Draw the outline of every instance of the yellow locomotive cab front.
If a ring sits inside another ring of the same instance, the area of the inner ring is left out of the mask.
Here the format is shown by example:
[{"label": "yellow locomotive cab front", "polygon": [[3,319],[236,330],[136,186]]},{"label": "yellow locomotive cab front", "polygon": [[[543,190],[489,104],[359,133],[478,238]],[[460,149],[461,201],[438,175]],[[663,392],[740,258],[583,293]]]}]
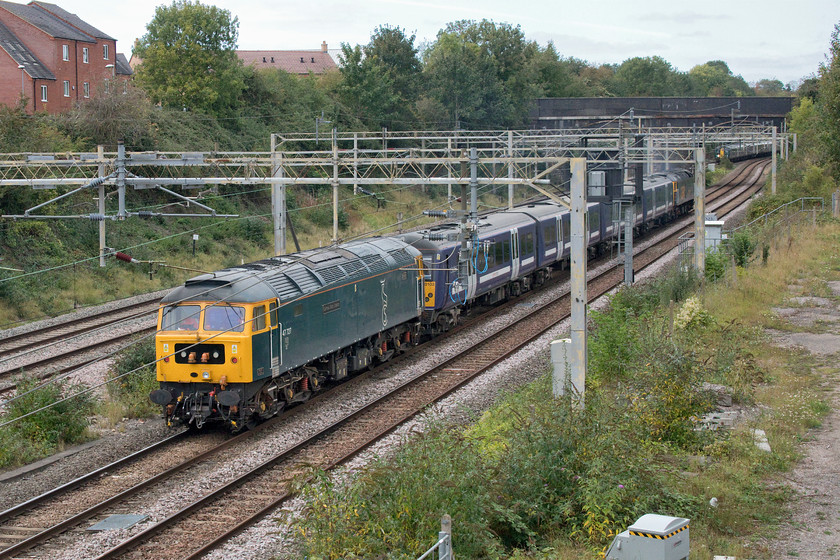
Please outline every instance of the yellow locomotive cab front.
[{"label": "yellow locomotive cab front", "polygon": [[191,303],[162,307],[159,312],[158,331],[156,338],[157,378],[158,382],[193,383],[246,383],[252,381],[252,370],[250,346],[250,326],[244,321],[245,307],[213,305],[209,303]]}]

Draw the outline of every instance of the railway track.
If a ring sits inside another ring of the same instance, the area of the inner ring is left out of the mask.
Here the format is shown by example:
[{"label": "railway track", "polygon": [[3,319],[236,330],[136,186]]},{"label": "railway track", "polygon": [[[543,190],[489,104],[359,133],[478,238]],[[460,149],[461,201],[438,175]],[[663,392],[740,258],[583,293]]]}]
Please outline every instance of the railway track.
[{"label": "railway track", "polygon": [[[278,507],[291,496],[290,481],[306,473],[311,466],[330,468],[345,461],[428,406],[466,383],[544,333],[569,315],[568,293],[556,300],[527,312],[512,324],[499,327],[493,335],[463,354],[439,363],[387,392],[383,397],[357,410],[349,412],[325,429],[239,473],[235,479],[185,504],[166,518],[154,520],[129,539],[98,553],[97,558],[197,558]],[[56,548],[31,549],[66,530],[78,531],[79,524],[94,517],[140,507],[145,502],[139,496],[153,486],[174,485],[171,477],[207,461],[217,461],[224,450],[237,457],[235,446],[256,436],[254,430],[173,466],[165,473],[159,473],[134,485],[138,490],[110,497],[83,511],[83,515],[56,523],[40,536],[28,534],[28,539],[0,552],[0,558],[9,558],[18,553],[31,550],[29,556],[47,558],[58,557]],[[674,228],[664,241],[638,253],[634,260],[636,271],[641,270],[678,244],[678,237],[688,228]],[[622,281],[623,269],[613,266],[589,282],[590,299],[595,299]],[[755,186],[736,198],[719,189],[707,206],[723,215],[744,202],[759,186]],[[16,528],[32,528],[34,518],[9,517],[0,513],[3,534],[14,534]],[[328,394],[341,403],[341,391],[363,382],[364,376],[360,376]],[[198,534],[219,536],[211,541],[198,543],[194,535],[200,524]],[[53,510],[55,502],[46,497],[40,504]],[[274,423],[265,423],[259,433],[266,433]],[[289,422],[289,416],[285,414],[275,422]],[[290,414],[302,414],[305,408],[299,407]],[[81,502],[77,496],[63,502]],[[487,315],[502,315],[501,309]],[[208,438],[190,438],[199,442]],[[522,303],[521,298],[510,303]]]}]

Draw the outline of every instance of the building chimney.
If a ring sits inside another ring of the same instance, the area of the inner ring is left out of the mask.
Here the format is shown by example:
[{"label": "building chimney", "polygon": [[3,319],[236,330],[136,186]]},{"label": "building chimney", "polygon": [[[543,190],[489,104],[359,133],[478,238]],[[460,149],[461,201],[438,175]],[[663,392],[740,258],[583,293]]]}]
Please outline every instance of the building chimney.
[{"label": "building chimney", "polygon": [[327,41],[322,41],[321,50],[321,52],[326,53],[328,52],[328,46],[326,42]]}]

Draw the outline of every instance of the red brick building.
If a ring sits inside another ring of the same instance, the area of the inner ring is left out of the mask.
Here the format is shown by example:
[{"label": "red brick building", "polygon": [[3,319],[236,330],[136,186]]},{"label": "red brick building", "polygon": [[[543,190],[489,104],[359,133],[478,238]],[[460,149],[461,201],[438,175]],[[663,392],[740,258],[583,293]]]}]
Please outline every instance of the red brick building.
[{"label": "red brick building", "polygon": [[30,114],[34,111],[62,112],[95,95],[98,89],[117,79],[126,80],[132,73],[125,56],[117,53],[115,39],[54,4],[38,1],[22,4],[0,1],[0,103],[15,106],[22,95],[26,98],[26,109]]},{"label": "red brick building", "polygon": [[269,68],[279,69],[292,74],[301,75],[311,74],[320,75],[339,68],[328,49],[327,42],[323,42],[320,50],[236,50],[237,54],[245,66],[252,66],[258,69]]}]

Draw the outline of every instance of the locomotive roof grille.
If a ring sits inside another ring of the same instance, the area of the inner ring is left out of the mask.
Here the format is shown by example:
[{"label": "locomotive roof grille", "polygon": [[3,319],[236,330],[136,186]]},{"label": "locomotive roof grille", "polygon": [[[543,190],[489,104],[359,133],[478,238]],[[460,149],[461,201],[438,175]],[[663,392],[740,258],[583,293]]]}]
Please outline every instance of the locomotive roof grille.
[{"label": "locomotive roof grille", "polygon": [[388,270],[389,266],[379,253],[374,255],[367,255],[362,257],[362,260],[368,268],[372,274],[376,274]]},{"label": "locomotive roof grille", "polygon": [[356,275],[367,271],[364,265],[360,260],[356,259],[356,260],[346,262],[341,265],[348,277]]},{"label": "locomotive roof grille", "polygon": [[318,269],[317,272],[324,280],[324,285],[335,283],[345,279],[348,276],[341,266],[336,264],[332,266]]},{"label": "locomotive roof grille", "polygon": [[402,266],[409,265],[413,263],[413,257],[401,248],[389,251],[388,254],[393,258],[395,262],[398,266]]}]

